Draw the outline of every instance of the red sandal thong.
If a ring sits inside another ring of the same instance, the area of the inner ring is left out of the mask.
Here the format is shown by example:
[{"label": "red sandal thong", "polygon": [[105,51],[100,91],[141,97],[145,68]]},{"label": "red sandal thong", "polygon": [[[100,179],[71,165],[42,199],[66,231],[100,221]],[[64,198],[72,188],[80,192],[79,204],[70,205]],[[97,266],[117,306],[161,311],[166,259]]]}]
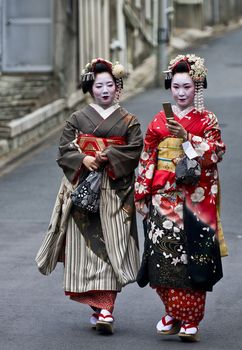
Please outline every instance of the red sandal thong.
[{"label": "red sandal thong", "polygon": [[162,318],[158,323],[156,327],[157,328],[157,332],[158,334],[171,335],[176,334],[179,332],[181,323],[180,321],[168,315],[166,315],[162,317]]}]

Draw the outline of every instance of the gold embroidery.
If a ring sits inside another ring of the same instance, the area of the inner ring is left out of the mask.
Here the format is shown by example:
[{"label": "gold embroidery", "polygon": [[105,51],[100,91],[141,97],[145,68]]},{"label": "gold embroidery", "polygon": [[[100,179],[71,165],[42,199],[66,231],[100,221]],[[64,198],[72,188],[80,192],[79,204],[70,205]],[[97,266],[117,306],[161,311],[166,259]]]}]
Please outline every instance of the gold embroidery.
[{"label": "gold embroidery", "polygon": [[173,172],[175,172],[175,165],[172,160],[181,156],[184,154],[182,147],[182,143],[184,142],[182,138],[174,138],[168,137],[159,143],[158,148],[158,152],[157,169],[160,170],[165,170]]}]

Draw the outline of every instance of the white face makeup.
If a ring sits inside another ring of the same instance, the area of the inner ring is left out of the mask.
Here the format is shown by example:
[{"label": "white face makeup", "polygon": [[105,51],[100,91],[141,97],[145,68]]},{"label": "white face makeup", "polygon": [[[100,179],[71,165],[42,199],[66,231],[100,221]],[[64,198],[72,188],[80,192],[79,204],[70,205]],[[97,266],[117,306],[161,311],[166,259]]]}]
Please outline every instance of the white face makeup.
[{"label": "white face makeup", "polygon": [[172,95],[178,107],[182,110],[186,109],[188,107],[193,105],[194,101],[195,90],[195,86],[193,81],[188,73],[176,73],[172,79],[171,85],[171,89]]},{"label": "white face makeup", "polygon": [[105,72],[101,73],[98,73],[94,82],[92,90],[95,103],[102,107],[106,109],[107,108],[111,106],[114,100],[116,92],[116,86],[112,77],[109,72]]}]

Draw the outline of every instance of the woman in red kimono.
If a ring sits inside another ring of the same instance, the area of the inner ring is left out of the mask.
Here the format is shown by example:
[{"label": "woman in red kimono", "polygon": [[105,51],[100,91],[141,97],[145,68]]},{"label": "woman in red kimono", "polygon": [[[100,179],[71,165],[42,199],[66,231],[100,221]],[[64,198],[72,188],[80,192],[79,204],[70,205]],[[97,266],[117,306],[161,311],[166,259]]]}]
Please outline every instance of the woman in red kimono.
[{"label": "woman in red kimono", "polygon": [[[92,326],[102,333],[113,333],[113,311],[116,297],[125,285],[136,281],[137,272],[140,266],[134,197],[134,186],[135,176],[134,171],[138,164],[143,145],[143,140],[139,120],[118,104],[118,99],[123,83],[124,69],[120,64],[111,62],[98,58],[87,64],[82,74],[81,87],[84,93],[89,92],[94,100],[82,109],[75,112],[68,118],[60,139],[58,163],[65,175],[63,179],[46,237],[38,253],[36,260],[40,271],[44,274],[49,274],[55,267],[57,261],[62,261],[64,265],[64,286],[65,294],[75,301],[89,305],[95,311],[90,320]],[[74,205],[71,200],[72,193],[77,185],[88,177],[91,171],[101,171],[102,175],[99,210],[93,213]]]},{"label": "woman in red kimono", "polygon": [[[213,286],[222,276],[221,256],[218,236],[221,229],[219,218],[219,184],[217,164],[221,160],[225,150],[225,146],[221,139],[221,133],[216,116],[211,112],[203,108],[203,88],[207,87],[206,75],[207,71],[204,65],[204,60],[194,55],[180,55],[171,61],[166,76],[165,87],[170,89],[176,105],[172,106],[174,120],[167,120],[165,114],[162,110],[156,115],[149,125],[146,133],[144,150],[141,155],[138,175],[135,186],[135,198],[137,211],[146,216],[146,229],[145,248],[141,269],[147,271],[145,276],[146,282],[138,281],[142,286],[148,281],[151,287],[155,288],[165,306],[166,313],[157,324],[157,332],[163,334],[178,334],[182,341],[197,341],[199,325],[204,315],[206,291],[211,291]],[[199,163],[201,170],[199,181],[190,183],[176,181],[176,164],[185,156]],[[145,205],[149,208],[147,214],[144,209]],[[144,277],[140,270],[140,276]]]}]

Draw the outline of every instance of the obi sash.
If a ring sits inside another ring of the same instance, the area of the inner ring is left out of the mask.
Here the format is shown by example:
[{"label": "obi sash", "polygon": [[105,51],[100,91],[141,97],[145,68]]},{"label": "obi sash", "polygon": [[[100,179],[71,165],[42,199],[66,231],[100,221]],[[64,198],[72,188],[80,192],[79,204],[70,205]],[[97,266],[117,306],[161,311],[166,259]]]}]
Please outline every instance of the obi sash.
[{"label": "obi sash", "polygon": [[114,145],[125,145],[126,143],[125,138],[120,136],[116,136],[107,138],[97,137],[91,134],[80,134],[77,138],[75,142],[75,144],[78,148],[81,151],[88,155],[95,156],[96,152],[101,151],[102,151],[109,146]]},{"label": "obi sash", "polygon": [[174,158],[177,158],[183,155],[184,153],[182,146],[183,141],[184,142],[182,138],[175,138],[167,137],[159,143],[158,147],[157,170],[164,170],[172,172],[175,172],[175,164],[173,161]]}]

